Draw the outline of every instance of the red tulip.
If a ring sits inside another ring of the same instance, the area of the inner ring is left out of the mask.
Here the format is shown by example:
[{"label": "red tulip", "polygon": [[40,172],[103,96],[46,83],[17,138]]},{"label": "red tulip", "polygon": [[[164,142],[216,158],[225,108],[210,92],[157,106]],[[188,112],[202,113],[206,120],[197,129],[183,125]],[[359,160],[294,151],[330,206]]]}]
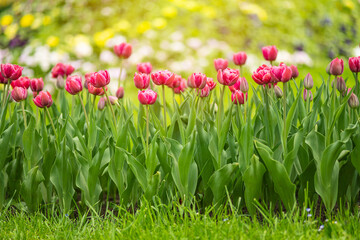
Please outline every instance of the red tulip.
[{"label": "red tulip", "polygon": [[203,98],[208,96],[210,92],[210,87],[206,84],[204,88],[202,90],[201,88],[200,97],[202,97]]},{"label": "red tulip", "polygon": [[[236,91],[232,93],[231,98],[232,102],[235,104],[244,104],[244,93],[240,91]],[[247,93],[245,94],[246,100],[248,99],[248,95]]]},{"label": "red tulip", "polygon": [[23,88],[28,89],[30,85],[30,79],[27,77],[20,77],[19,79],[15,80],[14,79],[11,83],[12,88],[18,87],[22,87]]},{"label": "red tulip", "polygon": [[48,107],[49,108],[53,103],[52,97],[50,93],[48,92],[41,91],[33,100],[36,106],[40,108]]},{"label": "red tulip", "polygon": [[[354,109],[359,107],[359,100],[357,96],[353,93],[352,93],[348,101],[349,106]],[[348,95],[351,90],[351,88],[348,89]]]},{"label": "red tulip", "polygon": [[205,74],[201,73],[194,73],[190,75],[188,79],[188,85],[194,88],[201,89],[202,89],[206,86],[207,80],[207,78]]},{"label": "red tulip", "polygon": [[239,91],[240,90],[240,86],[242,78],[239,77],[239,78],[234,85],[230,86],[229,87],[230,91],[233,92],[234,92],[238,90]]},{"label": "red tulip", "polygon": [[97,72],[96,72],[90,76],[90,83],[95,87],[100,88],[104,87],[110,83],[110,76],[107,70],[101,70]]},{"label": "red tulip", "polygon": [[90,84],[90,80],[91,76],[95,73],[86,73],[85,76],[84,86],[87,90],[88,88],[88,84]]},{"label": "red tulip", "polygon": [[114,51],[115,53],[118,57],[126,59],[130,57],[132,52],[132,48],[131,44],[129,44],[125,42],[122,43],[114,46]]},{"label": "red tulip", "polygon": [[141,73],[143,73],[150,74],[152,70],[152,66],[150,62],[144,62],[146,63],[141,63],[137,64],[137,71]]},{"label": "red tulip", "polygon": [[124,94],[124,88],[120,86],[117,90],[116,93],[116,97],[119,99],[123,98]]},{"label": "red tulip", "polygon": [[346,84],[344,80],[341,76],[338,76],[337,79],[336,84],[337,82],[337,86],[336,86],[338,91],[341,93],[345,92],[346,90]]},{"label": "red tulip", "polygon": [[56,77],[60,76],[62,77],[71,75],[74,71],[75,70],[73,66],[61,63],[59,63],[55,65],[51,72],[53,78],[58,78]]},{"label": "red tulip", "polygon": [[227,68],[228,66],[228,61],[226,59],[218,58],[220,59],[215,59],[214,61],[214,65],[217,72],[219,69],[223,70]]},{"label": "red tulip", "polygon": [[8,80],[5,78],[4,77],[1,72],[0,70],[0,84],[7,84]]},{"label": "red tulip", "polygon": [[334,58],[330,64],[330,74],[333,75],[338,76],[342,74],[344,69],[344,64],[342,59],[335,58],[335,60]]},{"label": "red tulip", "polygon": [[210,89],[211,92],[214,88],[215,88],[217,83],[213,81],[213,79],[208,77],[207,80],[207,81],[206,85],[208,85]]},{"label": "red tulip", "polygon": [[181,94],[179,93],[184,92],[187,87],[187,84],[185,79],[181,79],[180,84],[178,87],[174,88],[173,89],[174,93],[177,94]]},{"label": "red tulip", "polygon": [[220,69],[218,72],[217,77],[218,82],[223,85],[230,86],[234,85],[238,79],[239,77],[239,71],[240,70],[227,68],[223,70]]},{"label": "red tulip", "polygon": [[296,66],[295,65],[291,65],[290,67],[292,72],[292,78],[294,79],[298,77],[299,73],[299,72]]},{"label": "red tulip", "polygon": [[1,64],[1,73],[4,78],[14,80],[18,79],[22,74],[23,67],[18,66],[18,65],[8,63],[6,64]]},{"label": "red tulip", "polygon": [[98,103],[98,110],[103,110],[106,104],[107,99],[104,97],[100,98],[100,99]]},{"label": "red tulip", "polygon": [[157,93],[149,89],[145,89],[147,90],[139,91],[138,94],[138,100],[139,100],[141,104],[146,105],[150,105],[154,104],[157,98]]},{"label": "red tulip", "polygon": [[163,70],[165,71],[158,71],[154,73],[151,74],[151,77],[154,83],[154,84],[159,85],[170,85],[174,79],[175,78],[175,74],[167,70]]},{"label": "red tulip", "polygon": [[26,99],[27,97],[27,89],[22,87],[14,87],[14,88],[11,92],[12,99],[17,102],[19,102]]},{"label": "red tulip", "polygon": [[272,82],[287,82],[291,79],[292,75],[292,71],[291,68],[282,63],[278,66],[273,66],[270,71],[272,79]]},{"label": "red tulip", "polygon": [[76,75],[72,76],[68,76],[66,80],[66,84],[65,87],[66,91],[73,95],[75,95],[82,91],[83,87],[82,86],[82,80],[80,76]]},{"label": "red tulip", "polygon": [[274,46],[266,46],[262,48],[262,52],[265,60],[270,61],[275,61],[277,57],[278,50],[277,50],[276,46],[272,45]]},{"label": "red tulip", "polygon": [[179,87],[181,83],[182,79],[183,78],[179,75],[175,74],[174,78],[171,84],[167,86],[174,89],[175,88]]},{"label": "red tulip", "polygon": [[44,83],[42,78],[35,78],[30,80],[30,87],[32,91],[37,93],[38,92],[42,91],[44,86]]},{"label": "red tulip", "polygon": [[233,57],[233,61],[235,65],[241,66],[245,64],[247,59],[247,54],[244,52],[237,52],[239,53],[234,53]]},{"label": "red tulip", "polygon": [[137,71],[134,75],[134,81],[136,88],[140,89],[144,89],[148,88],[150,81],[150,76],[148,74],[144,73],[137,73]]},{"label": "red tulip", "polygon": [[260,85],[262,85],[267,84],[271,82],[271,72],[270,74],[271,67],[268,66],[264,64],[258,68],[253,74],[252,77],[255,82]]},{"label": "red tulip", "polygon": [[[89,93],[94,95],[97,96],[101,96],[105,94],[105,92],[103,88],[97,88],[95,87],[90,83],[87,84]],[[107,90],[107,87],[104,88]]]},{"label": "red tulip", "polygon": [[356,57],[353,57],[349,58],[349,67],[351,71],[356,73],[360,72],[360,56]]}]

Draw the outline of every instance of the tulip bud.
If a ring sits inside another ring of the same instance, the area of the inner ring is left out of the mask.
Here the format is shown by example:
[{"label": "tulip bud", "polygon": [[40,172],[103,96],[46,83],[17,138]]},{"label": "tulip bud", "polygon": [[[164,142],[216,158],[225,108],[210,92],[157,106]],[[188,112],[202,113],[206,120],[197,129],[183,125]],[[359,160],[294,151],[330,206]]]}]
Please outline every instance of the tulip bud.
[{"label": "tulip bud", "polygon": [[335,58],[335,60],[334,58],[330,64],[330,74],[333,75],[338,76],[342,74],[344,69],[344,64],[342,59]]},{"label": "tulip bud", "polygon": [[103,110],[105,107],[106,103],[106,99],[107,98],[103,97],[99,99],[98,106],[98,110]]},{"label": "tulip bud", "polygon": [[326,69],[326,73],[329,75],[331,75],[330,70],[330,68],[331,62],[327,65]]},{"label": "tulip bud", "polygon": [[308,73],[305,78],[304,81],[304,85],[305,89],[309,90],[313,88],[313,79],[311,74],[309,73]]},{"label": "tulip bud", "polygon": [[360,72],[360,56],[356,57],[353,57],[349,58],[349,67],[352,72],[356,73]]},{"label": "tulip bud", "polygon": [[56,80],[56,87],[60,89],[64,89],[65,83],[65,82],[62,76],[59,75]]},{"label": "tulip bud", "polygon": [[33,101],[37,107],[42,108],[47,107],[49,108],[53,103],[52,97],[50,93],[49,92],[45,92],[41,91],[33,100]]},{"label": "tulip bud", "polygon": [[115,105],[118,101],[118,98],[114,96],[108,96],[109,98],[109,102],[110,100],[111,105]]},{"label": "tulip bud", "polygon": [[249,88],[248,82],[247,81],[245,77],[242,77],[240,83],[240,90],[244,93],[248,92]]},{"label": "tulip bud", "polygon": [[1,73],[4,78],[7,79],[15,80],[19,78],[22,74],[23,67],[18,66],[18,65],[8,63],[6,64],[1,64]]},{"label": "tulip bud", "polygon": [[22,87],[16,87],[11,91],[11,95],[14,101],[19,102],[26,99],[27,97],[27,89]]},{"label": "tulip bud", "polygon": [[209,87],[211,92],[216,86],[216,82],[214,82],[212,78],[208,78],[207,76],[207,83],[206,83]]},{"label": "tulip bud", "polygon": [[144,89],[148,88],[150,82],[150,78],[148,74],[142,73],[137,73],[137,71],[134,75],[134,81],[136,88],[140,89]]},{"label": "tulip bud", "polygon": [[141,63],[137,64],[137,71],[141,73],[150,74],[152,70],[152,66],[150,62],[144,62],[146,63]]},{"label": "tulip bud", "polygon": [[292,71],[292,78],[294,79],[298,77],[299,73],[299,72],[296,66],[295,65],[291,65],[290,67]]},{"label": "tulip bud", "polygon": [[357,96],[353,93],[352,93],[348,101],[349,106],[354,109],[359,107],[359,100]]},{"label": "tulip bud", "polygon": [[65,88],[67,92],[68,92],[72,95],[75,95],[82,91],[83,87],[82,86],[82,81],[81,77],[77,75],[72,75],[74,76],[68,76],[66,82]]},{"label": "tulip bud", "polygon": [[104,87],[110,83],[110,76],[107,70],[101,70],[97,72],[96,72],[90,76],[90,83],[95,87],[100,88]]},{"label": "tulip bud", "polygon": [[73,66],[61,63],[59,63],[55,65],[51,72],[53,78],[58,78],[60,76],[62,77],[71,75],[74,71],[75,70]]},{"label": "tulip bud", "polygon": [[277,50],[276,46],[266,46],[262,48],[262,52],[265,60],[270,61],[275,61],[277,57],[278,50]]},{"label": "tulip bud", "polygon": [[39,92],[43,90],[44,84],[44,83],[42,78],[35,78],[30,80],[30,87],[33,92]]},{"label": "tulip bud", "polygon": [[122,43],[114,46],[114,51],[115,53],[118,57],[126,59],[130,57],[132,52],[132,46],[129,44],[125,42]]},{"label": "tulip bud", "polygon": [[277,98],[282,98],[283,94],[283,93],[280,87],[276,85],[275,87],[274,85],[274,91]]},{"label": "tulip bud", "polygon": [[233,56],[233,61],[235,65],[241,66],[245,64],[247,59],[247,54],[244,52],[237,52],[239,53],[235,53]]},{"label": "tulip bud", "polygon": [[346,91],[346,84],[344,80],[340,75],[338,78],[337,76],[337,89],[340,93],[344,93],[342,92]]},{"label": "tulip bud", "polygon": [[200,97],[202,97],[203,98],[208,96],[210,92],[210,87],[208,85],[204,85],[206,86],[202,89],[201,88]]},{"label": "tulip bud", "polygon": [[91,76],[95,73],[86,73],[85,76],[84,86],[87,90],[88,88],[88,84],[90,84],[90,80]]},{"label": "tulip bud", "polygon": [[304,101],[307,101],[308,97],[309,98],[311,102],[313,100],[313,96],[311,90],[304,89],[303,96]]},{"label": "tulip bud", "polygon": [[139,100],[141,104],[146,105],[150,105],[154,104],[157,98],[157,93],[149,89],[145,89],[147,90],[139,91],[138,94],[138,100]]},{"label": "tulip bud", "polygon": [[217,72],[220,68],[222,70],[226,69],[228,65],[228,61],[226,59],[218,58],[220,59],[215,59],[214,61],[214,65]]},{"label": "tulip bud", "polygon": [[118,99],[122,99],[124,95],[124,88],[120,86],[117,90],[116,92],[116,96]]}]

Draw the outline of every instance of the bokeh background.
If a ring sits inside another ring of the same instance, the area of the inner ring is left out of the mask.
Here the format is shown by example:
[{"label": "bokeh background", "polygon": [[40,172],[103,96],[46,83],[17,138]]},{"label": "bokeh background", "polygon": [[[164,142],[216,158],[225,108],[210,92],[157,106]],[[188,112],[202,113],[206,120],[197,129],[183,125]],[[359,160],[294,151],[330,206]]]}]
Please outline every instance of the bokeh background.
[{"label": "bokeh background", "polygon": [[132,81],[133,74],[136,70],[136,63],[150,61],[156,69],[166,69],[176,72],[186,78],[193,72],[203,72],[212,77],[217,78],[213,65],[213,58],[228,58],[231,67],[235,67],[231,62],[233,52],[244,51],[249,55],[244,75],[251,81],[251,73],[259,65],[266,62],[262,58],[261,47],[267,45],[276,45],[279,50],[278,61],[298,65],[300,72],[300,77],[304,77],[307,72],[311,72],[317,82],[321,82],[320,75],[326,77],[325,69],[330,60],[335,57],[342,57],[345,61],[345,77],[352,77],[347,67],[347,57],[360,55],[359,42],[360,1],[356,0],[249,0],[245,1],[237,0],[103,0],[36,0],[22,1],[0,0],[0,59],[2,63],[10,62],[25,66],[24,75],[31,77],[43,77],[51,86],[52,80],[49,73],[54,65],[59,62],[69,63],[75,66],[77,72],[81,74],[102,69],[108,69],[112,77],[117,79],[119,72],[119,60],[112,51],[113,45],[126,41],[133,45],[133,55],[124,62],[126,69],[122,76],[122,81]]}]

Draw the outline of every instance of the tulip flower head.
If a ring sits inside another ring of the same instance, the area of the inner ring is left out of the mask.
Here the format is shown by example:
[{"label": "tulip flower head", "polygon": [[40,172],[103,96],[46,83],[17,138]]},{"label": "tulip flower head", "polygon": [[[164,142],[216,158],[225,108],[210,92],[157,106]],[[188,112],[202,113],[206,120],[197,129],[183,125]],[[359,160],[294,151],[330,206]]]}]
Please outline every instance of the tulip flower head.
[{"label": "tulip flower head", "polygon": [[14,101],[19,102],[25,100],[27,97],[27,89],[22,87],[14,87],[12,91],[11,92],[11,96]]},{"label": "tulip flower head", "polygon": [[356,57],[353,57],[349,58],[349,67],[352,72],[356,73],[360,72],[360,56]]},{"label": "tulip flower head", "polygon": [[274,87],[275,96],[278,98],[282,98],[283,94],[283,93],[280,87],[276,85],[275,87],[274,85]]},{"label": "tulip flower head", "polygon": [[120,86],[117,90],[116,92],[116,96],[119,100],[120,99],[124,97],[124,88]]},{"label": "tulip flower head", "polygon": [[244,52],[237,52],[239,53],[234,53],[233,57],[233,61],[235,65],[241,66],[245,64],[247,59],[247,54]]},{"label": "tulip flower head", "polygon": [[34,78],[30,80],[30,87],[32,91],[37,93],[43,90],[44,84],[44,83],[42,78]]},{"label": "tulip flower head", "polygon": [[330,64],[330,74],[333,75],[338,76],[342,74],[344,69],[344,64],[342,59],[335,58],[335,60],[334,58]]},{"label": "tulip flower head", "polygon": [[122,58],[126,59],[130,57],[132,53],[132,45],[125,42],[119,44],[114,46],[114,51],[116,55],[120,58]]},{"label": "tulip flower head", "polygon": [[207,81],[206,85],[208,85],[210,89],[211,92],[214,88],[215,88],[217,83],[213,81],[213,79],[208,77],[207,80]]},{"label": "tulip flower head", "polygon": [[[359,100],[357,96],[353,93],[351,93],[351,95],[348,101],[349,106],[353,109],[355,109],[359,107]],[[349,88],[348,92],[352,91],[351,90],[351,88]]]},{"label": "tulip flower head", "polygon": [[223,85],[230,86],[234,85],[239,78],[239,70],[235,69],[226,68],[225,70],[221,70],[221,68],[218,72],[217,77],[218,82]]},{"label": "tulip flower head", "polygon": [[306,103],[307,99],[310,99],[310,101],[313,101],[313,95],[311,91],[311,90],[304,89],[303,94],[303,98]]},{"label": "tulip flower head", "polygon": [[214,65],[217,72],[219,69],[223,70],[227,68],[228,66],[228,61],[225,59],[219,58],[214,60]]},{"label": "tulip flower head", "polygon": [[[103,88],[98,88],[94,87],[91,83],[88,83],[88,90],[90,94],[97,96],[101,96],[105,94],[105,92]],[[105,90],[107,90],[107,86],[106,85]]]},{"label": "tulip flower head", "polygon": [[309,90],[313,88],[313,79],[311,74],[309,72],[304,79],[304,85],[305,89]]},{"label": "tulip flower head", "polygon": [[277,57],[278,51],[276,47],[276,46],[272,45],[274,46],[266,46],[262,48],[262,51],[264,59],[268,61],[275,61]]},{"label": "tulip flower head", "polygon": [[273,66],[270,71],[271,72],[272,82],[287,82],[291,79],[292,75],[292,71],[291,68],[282,63],[278,66]]},{"label": "tulip flower head", "polygon": [[13,80],[11,83],[12,88],[18,87],[22,87],[23,88],[28,89],[30,85],[30,79],[27,77],[21,77],[16,80]]},{"label": "tulip flower head", "polygon": [[290,67],[292,72],[292,78],[294,79],[298,77],[299,73],[298,69],[295,65],[291,65]]},{"label": "tulip flower head", "polygon": [[159,85],[168,85],[172,84],[173,81],[175,77],[175,74],[167,70],[163,70],[165,71],[158,71],[154,73],[151,74],[151,77],[154,83],[154,84]]},{"label": "tulip flower head", "polygon": [[14,80],[18,79],[22,74],[23,67],[18,66],[18,65],[8,63],[6,64],[1,64],[1,73],[3,77],[3,78],[7,79]]},{"label": "tulip flower head", "polygon": [[187,87],[187,81],[184,79],[182,79],[179,86],[175,88],[173,88],[173,90],[175,94],[179,94],[185,91]]},{"label": "tulip flower head", "polygon": [[253,71],[252,77],[255,82],[260,85],[262,85],[270,83],[271,79],[272,79],[270,71],[271,69],[272,68],[268,66],[264,64],[264,65],[259,66],[257,70],[254,73]]},{"label": "tulip flower head", "polygon": [[139,100],[141,104],[146,105],[150,105],[154,104],[157,98],[157,93],[152,90],[148,89],[137,92],[139,93],[138,94],[138,100]]},{"label": "tulip flower head", "polygon": [[248,82],[247,81],[245,77],[242,77],[240,80],[240,90],[244,93],[248,92],[249,88]]},{"label": "tulip flower head", "polygon": [[52,97],[50,93],[48,92],[41,91],[33,100],[33,101],[37,107],[42,108],[47,107],[49,108],[53,103]]},{"label": "tulip flower head", "polygon": [[52,77],[55,78],[62,77],[66,77],[72,74],[74,71],[75,70],[73,66],[71,65],[60,63],[59,63],[55,65],[51,72],[52,73]]},{"label": "tulip flower head", "polygon": [[137,64],[137,71],[141,73],[150,74],[152,70],[152,66],[150,62],[143,62],[145,63],[141,63]]},{"label": "tulip flower head", "polygon": [[200,97],[203,98],[209,96],[210,91],[210,87],[208,85],[204,85],[206,86],[202,89],[198,91],[200,91]]},{"label": "tulip flower head", "polygon": [[72,95],[75,95],[82,91],[83,87],[82,86],[82,80],[81,76],[75,75],[71,76],[68,76],[66,80],[65,88],[67,92],[68,92]]},{"label": "tulip flower head", "polygon": [[90,83],[95,87],[100,88],[104,87],[110,83],[110,76],[107,70],[101,70],[97,72],[96,72],[90,76]]},{"label": "tulip flower head", "polygon": [[137,71],[134,75],[134,81],[136,88],[141,89],[145,89],[149,87],[150,81],[150,76],[148,74],[144,73],[137,73]]},{"label": "tulip flower head", "polygon": [[178,88],[180,86],[182,79],[183,78],[179,75],[175,74],[174,78],[171,84],[167,86],[169,87],[175,89],[173,88]]},{"label": "tulip flower head", "polygon": [[98,106],[98,110],[103,110],[105,108],[107,100],[105,97],[103,97],[99,99]]},{"label": "tulip flower head", "polygon": [[8,80],[5,78],[4,77],[1,72],[0,70],[0,84],[7,84]]},{"label": "tulip flower head", "polygon": [[234,85],[230,86],[229,85],[229,90],[232,92],[238,91],[240,90],[240,86],[242,78],[239,78]]},{"label": "tulip flower head", "polygon": [[190,87],[198,89],[202,89],[206,86],[207,80],[207,78],[205,74],[201,73],[194,73],[190,75],[188,79],[188,86],[192,86]]},{"label": "tulip flower head", "polygon": [[244,98],[245,96],[247,101],[248,96],[247,92],[244,96],[244,93],[240,91],[237,90],[231,94],[231,99],[234,104],[244,104]]}]

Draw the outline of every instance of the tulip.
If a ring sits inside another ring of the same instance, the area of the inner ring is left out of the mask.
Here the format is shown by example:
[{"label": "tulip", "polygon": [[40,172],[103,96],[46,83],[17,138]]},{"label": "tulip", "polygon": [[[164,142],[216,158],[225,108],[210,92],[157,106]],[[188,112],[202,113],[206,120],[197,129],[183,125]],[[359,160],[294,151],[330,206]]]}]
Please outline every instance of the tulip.
[{"label": "tulip", "polygon": [[120,86],[117,90],[116,93],[116,97],[119,99],[123,98],[124,94],[124,88]]},{"label": "tulip", "polygon": [[276,60],[278,51],[276,47],[277,46],[266,46],[262,48],[262,52],[265,60],[266,60],[271,62]]},{"label": "tulip", "polygon": [[239,70],[235,69],[226,68],[225,70],[219,70],[217,76],[217,80],[218,80],[220,84],[228,86],[230,86],[234,85],[239,78]]},{"label": "tulip", "polygon": [[134,81],[136,88],[140,89],[144,89],[148,88],[150,81],[150,76],[148,74],[144,73],[137,73],[137,71],[134,75]]},{"label": "tulip", "polygon": [[27,77],[21,77],[16,80],[13,80],[11,83],[12,88],[18,87],[22,87],[23,88],[28,89],[30,85],[30,79]]},{"label": "tulip", "polygon": [[[189,83],[193,88],[202,89],[206,86],[207,80],[207,78],[205,74],[201,73],[194,73],[189,76],[188,81]],[[219,71],[221,71],[220,69]]]},{"label": "tulip", "polygon": [[0,70],[0,84],[7,84],[8,80],[5,78],[4,77],[1,72]]},{"label": "tulip", "polygon": [[110,82],[110,76],[107,70],[101,70],[97,72],[96,72],[90,76],[90,82],[93,86],[98,88],[102,88],[109,84]]},{"label": "tulip", "polygon": [[255,82],[260,85],[262,85],[270,83],[271,80],[271,78],[272,80],[270,70],[272,69],[268,66],[264,64],[265,65],[260,66],[254,73],[253,71],[252,77]]},{"label": "tulip", "polygon": [[227,68],[228,66],[228,61],[226,59],[218,58],[220,59],[215,59],[214,61],[214,65],[217,72],[219,69],[223,70]]},{"label": "tulip", "polygon": [[7,79],[15,80],[19,78],[22,74],[23,67],[18,66],[18,65],[8,63],[6,64],[1,64],[1,73],[4,78]]},{"label": "tulip", "polygon": [[338,76],[337,79],[337,86],[336,86],[338,91],[341,93],[345,92],[346,90],[346,84],[344,80],[341,76]]},{"label": "tulip", "polygon": [[206,86],[207,85],[208,85],[210,89],[211,92],[214,88],[215,88],[217,83],[212,80],[214,79],[210,78],[207,78]]},{"label": "tulip", "polygon": [[283,93],[280,87],[276,85],[275,87],[274,85],[274,87],[275,96],[278,98],[282,98],[283,94]]},{"label": "tulip", "polygon": [[240,86],[242,78],[240,76],[239,78],[234,85],[230,86],[229,87],[230,91],[233,92],[237,91],[237,90],[239,91],[240,90]]},{"label": "tulip", "polygon": [[68,76],[66,80],[66,84],[65,87],[66,91],[70,93],[71,95],[75,95],[82,91],[83,87],[82,86],[82,80],[80,76],[76,75],[72,76]]},{"label": "tulip", "polygon": [[62,76],[58,76],[56,80],[56,87],[60,89],[64,89],[65,85],[65,82]]},{"label": "tulip", "polygon": [[278,66],[273,66],[270,71],[272,79],[272,81],[277,82],[281,82],[285,83],[289,81],[290,80],[292,76],[292,72],[291,68],[282,63]]},{"label": "tulip", "polygon": [[[240,91],[237,90],[231,94],[231,99],[234,104],[244,104],[245,100],[244,97],[244,93]],[[247,98],[248,96],[246,92],[245,96],[247,100]]]},{"label": "tulip", "polygon": [[182,79],[183,78],[179,75],[175,74],[175,76],[171,84],[167,86],[169,87],[175,89],[173,88],[178,88],[180,86]]},{"label": "tulip", "polygon": [[309,73],[308,73],[305,78],[304,81],[304,85],[305,89],[309,90],[313,88],[313,79],[311,74]]},{"label": "tulip", "polygon": [[126,59],[130,57],[132,52],[132,45],[125,42],[122,43],[114,46],[114,51],[116,55],[120,58],[122,58]]},{"label": "tulip", "polygon": [[98,103],[98,110],[103,110],[106,104],[106,99],[107,98],[104,97],[100,98],[100,99]]},{"label": "tulip", "polygon": [[245,64],[247,59],[247,54],[244,52],[237,52],[239,53],[235,53],[233,56],[233,61],[235,65],[241,66]]},{"label": "tulip", "polygon": [[294,79],[298,77],[299,73],[298,69],[295,65],[291,65],[290,67],[292,72],[292,78]]},{"label": "tulip", "polygon": [[137,92],[139,93],[138,94],[138,100],[139,100],[141,104],[146,105],[150,105],[154,104],[157,98],[157,93],[152,90],[148,89]]},{"label": "tulip", "polygon": [[[359,100],[357,96],[353,93],[351,93],[351,95],[348,101],[349,106],[353,109],[355,109],[359,107]],[[351,88],[349,88],[348,92],[352,91],[351,90]]]},{"label": "tulip", "polygon": [[242,77],[240,81],[240,90],[244,93],[248,92],[249,88],[248,82],[247,81],[245,77]]},{"label": "tulip", "polygon": [[360,72],[360,56],[356,57],[353,57],[349,58],[349,67],[352,72],[356,73]]},{"label": "tulip", "polygon": [[37,93],[38,92],[42,91],[44,86],[44,83],[42,78],[34,78],[30,80],[30,87],[32,91]]},{"label": "tulip", "polygon": [[175,88],[173,88],[173,90],[175,94],[179,94],[185,91],[186,87],[187,89],[187,84],[185,79],[182,79],[179,86]]},{"label": "tulip", "polygon": [[109,100],[111,104],[112,105],[113,105],[117,104],[118,100],[118,98],[114,96],[109,96]]},{"label": "tulip", "polygon": [[327,65],[326,69],[326,73],[329,75],[331,75],[330,70],[330,68],[331,62]]},{"label": "tulip", "polygon": [[200,97],[202,97],[203,98],[208,96],[210,92],[210,87],[208,85],[204,85],[206,86],[202,89],[201,88]]},{"label": "tulip", "polygon": [[84,86],[87,90],[88,88],[88,84],[90,84],[90,80],[91,76],[95,73],[86,73],[85,76]]},{"label": "tulip", "polygon": [[159,85],[170,85],[174,79],[175,78],[175,74],[167,70],[163,70],[165,71],[158,71],[154,73],[151,74],[151,77],[154,83],[154,84]]},{"label": "tulip", "polygon": [[311,90],[304,89],[303,96],[304,101],[306,102],[309,97],[310,101],[313,101],[313,96]]},{"label": "tulip", "polygon": [[42,108],[46,107],[49,108],[53,103],[52,97],[50,93],[48,92],[41,91],[33,100],[33,101],[37,107]]},{"label": "tulip", "polygon": [[[93,95],[97,96],[101,96],[105,94],[105,92],[103,88],[98,88],[94,87],[91,83],[88,83],[88,92]],[[105,90],[107,90],[107,87],[105,87]]]},{"label": "tulip", "polygon": [[59,76],[64,77],[71,75],[74,71],[75,70],[73,66],[61,63],[59,63],[55,65],[51,72],[53,78],[58,78]]},{"label": "tulip", "polygon": [[342,74],[344,69],[344,64],[342,59],[335,58],[335,60],[334,58],[330,64],[330,74],[333,75],[338,76]]},{"label": "tulip", "polygon": [[13,87],[15,88],[11,91],[11,95],[14,101],[19,102],[25,100],[27,97],[27,89],[22,87]]},{"label": "tulip", "polygon": [[141,73],[150,74],[152,70],[152,66],[150,62],[144,62],[146,63],[141,63],[137,64],[137,71]]}]

